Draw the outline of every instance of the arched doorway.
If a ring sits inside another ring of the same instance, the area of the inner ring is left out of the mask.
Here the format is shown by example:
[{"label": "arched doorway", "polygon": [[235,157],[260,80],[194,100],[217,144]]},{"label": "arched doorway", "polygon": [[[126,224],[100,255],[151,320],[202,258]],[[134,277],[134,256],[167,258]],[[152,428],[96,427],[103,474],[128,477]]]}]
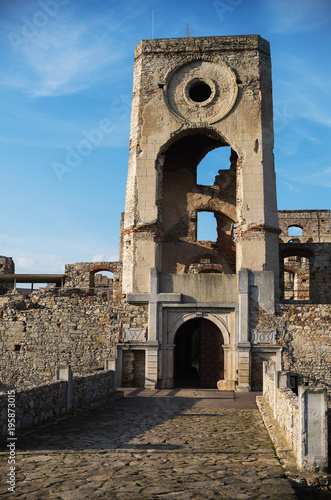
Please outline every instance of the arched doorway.
[{"label": "arched doorway", "polygon": [[181,325],[176,334],[175,339],[174,374],[174,383],[175,387],[189,387],[216,388],[219,380],[224,379],[224,352],[223,347],[224,341],[223,336],[219,328],[212,322],[203,318],[196,318],[188,321]]}]

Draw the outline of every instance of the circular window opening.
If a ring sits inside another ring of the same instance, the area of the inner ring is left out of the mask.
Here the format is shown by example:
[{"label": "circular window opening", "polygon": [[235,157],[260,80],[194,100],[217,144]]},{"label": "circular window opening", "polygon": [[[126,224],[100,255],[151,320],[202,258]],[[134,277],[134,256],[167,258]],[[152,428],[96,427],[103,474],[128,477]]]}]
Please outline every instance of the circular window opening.
[{"label": "circular window opening", "polygon": [[209,85],[203,82],[197,82],[190,88],[189,92],[189,96],[192,101],[197,102],[203,102],[207,100],[211,95],[212,94],[212,90]]}]

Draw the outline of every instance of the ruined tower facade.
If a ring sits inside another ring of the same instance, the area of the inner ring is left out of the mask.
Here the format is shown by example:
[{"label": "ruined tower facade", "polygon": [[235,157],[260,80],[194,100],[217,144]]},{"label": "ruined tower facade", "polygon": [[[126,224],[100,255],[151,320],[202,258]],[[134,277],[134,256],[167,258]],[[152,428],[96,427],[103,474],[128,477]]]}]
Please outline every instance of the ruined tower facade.
[{"label": "ruined tower facade", "polygon": [[[249,390],[251,344],[248,326],[249,289],[253,289],[256,296],[270,314],[274,311],[274,292],[278,275],[278,224],[275,175],[274,171],[271,67],[269,43],[257,35],[175,39],[143,40],[136,48],[135,55],[129,165],[122,239],[123,243],[123,293],[131,304],[148,303],[149,310],[148,329],[145,345],[145,386],[173,387],[177,377],[186,376],[184,366],[199,373],[201,386],[214,386],[217,378],[220,387],[229,388],[236,384],[239,390]],[[229,149],[229,159],[207,185],[197,184],[197,166],[211,150],[224,147]],[[198,241],[197,236],[197,221],[200,212],[212,212],[217,228],[217,241]],[[142,349],[133,342],[132,349]],[[217,359],[211,362],[215,352]]]}]

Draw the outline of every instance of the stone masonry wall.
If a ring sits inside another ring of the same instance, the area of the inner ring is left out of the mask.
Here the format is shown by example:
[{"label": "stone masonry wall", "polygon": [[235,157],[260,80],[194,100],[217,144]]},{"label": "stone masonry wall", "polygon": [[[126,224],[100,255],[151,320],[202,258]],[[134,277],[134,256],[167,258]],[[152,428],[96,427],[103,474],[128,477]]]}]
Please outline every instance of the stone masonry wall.
[{"label": "stone masonry wall", "polygon": [[250,328],[260,330],[277,329],[276,343],[282,347],[282,358],[283,370],[302,375],[305,382],[313,386],[321,385],[327,388],[329,404],[331,407],[331,304],[282,304],[277,308],[275,316],[268,314],[258,306],[257,302],[250,299]]},{"label": "stone masonry wall", "polygon": [[94,288],[95,286],[99,286],[99,282],[95,282],[94,275],[99,272],[106,271],[112,272],[114,276],[113,280],[111,294],[114,302],[119,302],[122,298],[122,264],[119,262],[111,262],[105,261],[103,262],[83,262],[65,265],[65,288],[75,288],[89,289],[91,294],[95,293]]},{"label": "stone masonry wall", "polygon": [[[15,391],[14,398],[11,394],[11,401],[15,399],[15,431],[45,422],[51,418],[58,417],[66,413],[67,387],[67,382],[63,381],[50,382],[52,383],[39,386]],[[100,401],[105,402],[113,392],[113,385],[114,371],[104,371],[100,373],[73,378],[73,386],[72,409],[96,404]],[[0,435],[6,435],[7,431],[7,422],[8,394],[4,393],[0,395]]]},{"label": "stone masonry wall", "polygon": [[279,338],[282,343],[283,349],[283,364],[284,370],[297,373],[307,378],[307,382],[311,385],[323,385],[327,387],[329,400],[331,396],[331,305],[311,305],[299,304],[297,305],[282,305],[281,307],[285,328]]},{"label": "stone masonry wall", "polygon": [[[279,227],[281,231],[280,236],[280,241],[286,243],[294,238],[301,242],[313,242],[317,243],[322,242],[331,242],[330,210],[282,210],[278,212],[278,217]],[[302,230],[302,236],[297,236],[293,237],[288,235],[288,228],[293,226],[300,227]]]},{"label": "stone masonry wall", "polygon": [[[37,387],[33,387],[28,389],[15,391],[15,431],[49,420],[48,419],[60,416],[64,414],[66,409],[66,382],[58,381]],[[1,417],[0,422],[0,435],[5,435],[7,431],[7,419],[8,397],[7,393],[0,394],[0,413]]]},{"label": "stone masonry wall", "polygon": [[0,390],[25,387],[54,381],[56,366],[63,362],[69,363],[75,373],[84,374],[103,367],[106,359],[116,358],[116,343],[121,340],[123,323],[133,328],[148,328],[147,305],[130,305],[125,302],[115,303],[98,296],[90,296],[85,292],[68,290],[58,297],[58,290],[46,290],[32,293],[24,300],[17,294],[13,294],[9,300],[0,310]]}]

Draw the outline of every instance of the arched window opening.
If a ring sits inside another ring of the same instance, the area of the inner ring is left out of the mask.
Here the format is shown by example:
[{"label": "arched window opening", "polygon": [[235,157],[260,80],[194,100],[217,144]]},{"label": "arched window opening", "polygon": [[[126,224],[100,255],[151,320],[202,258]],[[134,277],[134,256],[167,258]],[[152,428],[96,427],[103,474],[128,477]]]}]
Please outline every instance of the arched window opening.
[{"label": "arched window opening", "polygon": [[217,222],[213,212],[198,212],[197,217],[197,241],[208,241],[217,242]]},{"label": "arched window opening", "polygon": [[297,301],[310,301],[310,265],[309,258],[299,255],[292,255],[284,258],[284,280],[283,284],[284,290],[284,300]]},{"label": "arched window opening", "polygon": [[223,146],[215,149],[206,154],[204,158],[199,162],[197,169],[197,184],[204,185],[214,185],[216,176],[218,175],[220,170],[229,170],[231,167],[231,146]]},{"label": "arched window opening", "polygon": [[112,300],[113,296],[114,277],[114,273],[107,270],[99,270],[101,271],[91,272],[90,287],[92,292],[97,296],[102,297],[108,300]]},{"label": "arched window opening", "polygon": [[300,237],[303,236],[303,231],[302,227],[298,226],[290,226],[288,229],[288,236],[296,238],[296,237]]}]

